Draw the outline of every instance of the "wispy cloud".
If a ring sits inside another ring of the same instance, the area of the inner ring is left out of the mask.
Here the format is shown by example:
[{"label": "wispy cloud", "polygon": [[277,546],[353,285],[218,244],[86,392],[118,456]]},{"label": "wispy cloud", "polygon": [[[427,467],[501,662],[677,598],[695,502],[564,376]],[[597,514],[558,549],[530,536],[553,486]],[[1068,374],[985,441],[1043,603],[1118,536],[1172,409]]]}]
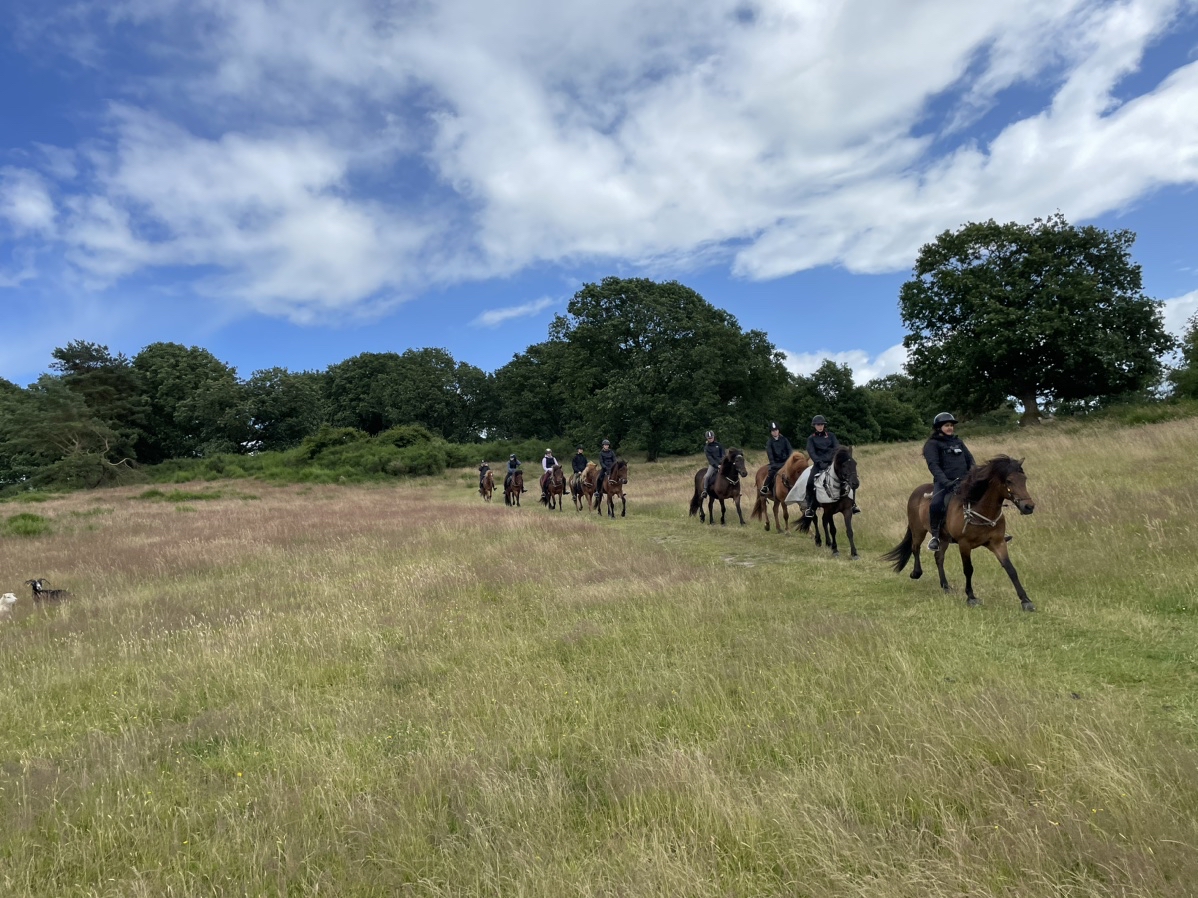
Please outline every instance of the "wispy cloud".
[{"label": "wispy cloud", "polygon": [[515,306],[489,310],[483,312],[472,321],[471,325],[477,327],[496,328],[508,321],[515,319],[534,316],[557,304],[558,300],[547,297],[539,299]]},{"label": "wispy cloud", "polygon": [[1198,313],[1198,289],[1181,296],[1165,300],[1163,314],[1165,327],[1169,332],[1178,337],[1182,336],[1191,317]]},{"label": "wispy cloud", "polygon": [[907,351],[900,343],[874,356],[862,350],[851,350],[839,352],[820,351],[803,353],[795,353],[783,350],[785,367],[793,373],[810,376],[825,360],[831,360],[837,364],[849,366],[852,370],[854,383],[863,384],[876,378],[900,372],[907,361]]}]

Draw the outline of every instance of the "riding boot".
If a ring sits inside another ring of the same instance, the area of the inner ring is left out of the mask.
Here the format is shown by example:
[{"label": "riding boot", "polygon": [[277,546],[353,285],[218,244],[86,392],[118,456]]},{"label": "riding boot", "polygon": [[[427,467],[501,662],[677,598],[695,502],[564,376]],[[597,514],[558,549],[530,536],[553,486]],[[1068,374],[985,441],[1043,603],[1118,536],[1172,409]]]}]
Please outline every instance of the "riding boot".
[{"label": "riding boot", "polygon": [[939,536],[940,526],[938,525],[931,529],[931,539],[929,540],[928,547],[929,551],[935,552],[939,550],[940,546]]},{"label": "riding boot", "polygon": [[809,519],[814,519],[816,515],[817,504],[815,498],[815,492],[814,485],[809,483],[805,498],[806,502],[806,507],[803,516]]},{"label": "riding boot", "polygon": [[768,485],[763,485],[759,491],[762,496],[768,497],[770,494],[770,489]]}]

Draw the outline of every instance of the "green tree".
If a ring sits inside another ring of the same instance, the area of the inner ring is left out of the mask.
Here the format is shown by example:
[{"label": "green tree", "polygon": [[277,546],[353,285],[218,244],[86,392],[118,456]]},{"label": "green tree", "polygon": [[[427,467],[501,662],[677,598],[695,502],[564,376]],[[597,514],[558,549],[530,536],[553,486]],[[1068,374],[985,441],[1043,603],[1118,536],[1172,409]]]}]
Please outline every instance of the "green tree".
[{"label": "green tree", "polygon": [[1025,406],[1024,421],[1037,422],[1041,404],[1134,392],[1156,382],[1162,371],[1160,356],[1174,345],[1164,328],[1160,304],[1143,294],[1140,266],[1131,260],[1132,231],[1071,226],[1060,213],[1029,224],[968,223],[955,232],[946,232],[920,250],[912,277],[900,288],[901,318],[910,332],[903,342],[910,352],[907,370],[915,379],[935,387],[946,402],[965,412],[985,412],[1012,396]]},{"label": "green tree", "polygon": [[170,458],[196,457],[223,452],[240,452],[252,436],[245,396],[234,368],[226,365],[205,349],[158,341],[143,348],[132,361],[149,404],[150,412],[143,439],[138,443],[138,459],[151,464]]},{"label": "green tree", "polygon": [[605,435],[618,445],[626,441],[644,448],[651,460],[666,452],[696,451],[705,428],[717,427],[724,442],[740,441],[748,434],[765,432],[772,409],[787,381],[781,358],[762,332],[743,332],[733,316],[705,301],[697,292],[679,283],[609,277],[598,284],[586,284],[570,301],[566,316],[558,316],[550,327],[550,340],[570,347],[561,359],[566,422],[574,433],[593,440]]},{"label": "green tree", "polygon": [[325,395],[326,391],[325,375],[317,372],[292,372],[280,367],[254,371],[244,386],[248,413],[253,433],[252,439],[260,450],[283,450],[299,445],[305,437],[317,432],[326,419]]},{"label": "green tree", "polygon": [[64,385],[83,400],[94,416],[109,428],[113,435],[113,451],[124,456],[134,457],[136,443],[144,434],[144,428],[149,410],[149,402],[142,389],[139,377],[130,360],[122,354],[112,355],[107,346],[83,341],[74,341],[53,350],[51,368],[58,372]]},{"label": "green tree", "polygon": [[1188,320],[1186,329],[1180,342],[1181,364],[1169,373],[1169,379],[1173,385],[1175,395],[1184,398],[1198,398],[1198,313]]},{"label": "green tree", "polygon": [[892,374],[869,381],[865,386],[873,416],[880,427],[878,440],[885,442],[919,439],[930,431],[931,421],[938,410],[934,401],[910,376],[903,374]]}]

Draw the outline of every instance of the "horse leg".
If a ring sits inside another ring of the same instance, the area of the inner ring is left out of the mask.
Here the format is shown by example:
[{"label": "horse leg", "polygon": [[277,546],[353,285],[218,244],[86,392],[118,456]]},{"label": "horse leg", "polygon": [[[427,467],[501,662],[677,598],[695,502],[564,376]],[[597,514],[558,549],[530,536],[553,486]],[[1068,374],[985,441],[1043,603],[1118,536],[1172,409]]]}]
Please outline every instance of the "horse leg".
[{"label": "horse leg", "polygon": [[726,509],[725,499],[721,498],[720,500],[721,508],[721,516],[720,525],[725,527]]},{"label": "horse leg", "polygon": [[827,534],[827,542],[834,558],[839,556],[838,545],[836,539],[837,529],[835,525],[835,517],[836,509],[832,508],[825,512],[824,523]]},{"label": "horse leg", "polygon": [[609,492],[607,496],[607,502],[608,514],[609,518],[613,519],[615,518],[614,507],[614,496]]},{"label": "horse leg", "polygon": [[622,492],[621,494],[621,516],[622,518],[626,516],[626,498]]},{"label": "horse leg", "polygon": [[999,542],[997,547],[990,546],[992,551],[1009,577],[1021,602],[1022,611],[1036,612],[1036,608],[1026,593],[1019,579],[1015,568],[1009,558],[1006,542]]},{"label": "horse leg", "polygon": [[859,556],[855,547],[855,541],[852,526],[852,521],[853,513],[851,505],[843,514],[845,523],[845,530],[850,546],[851,556],[851,560],[859,560]]},{"label": "horse leg", "polygon": [[738,515],[740,526],[746,526],[746,521],[742,512],[740,495],[738,494],[734,500],[735,507]]},{"label": "horse leg", "polygon": [[968,606],[978,606],[980,603],[973,591],[972,583],[972,579],[974,568],[971,557],[971,549],[967,547],[964,543],[959,543],[959,549],[961,557],[965,582],[966,601]]},{"label": "horse leg", "polygon": [[944,569],[944,559],[948,542],[943,526],[941,530],[942,535],[940,548],[934,554],[934,556],[939,574],[940,584],[943,591],[947,592],[951,591]]}]

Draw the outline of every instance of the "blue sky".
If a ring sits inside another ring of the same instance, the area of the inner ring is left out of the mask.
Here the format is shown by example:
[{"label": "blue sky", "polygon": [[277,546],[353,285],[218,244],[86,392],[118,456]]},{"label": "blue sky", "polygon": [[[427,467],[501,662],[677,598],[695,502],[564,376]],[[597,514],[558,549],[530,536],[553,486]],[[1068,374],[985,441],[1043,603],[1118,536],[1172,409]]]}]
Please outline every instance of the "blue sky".
[{"label": "blue sky", "polygon": [[435,345],[490,371],[545,335],[548,322],[581,284],[610,274],[680,280],[772,338],[795,370],[810,371],[826,356],[851,364],[861,380],[903,364],[896,294],[921,244],[971,219],[1028,220],[1060,210],[1072,221],[1136,230],[1147,293],[1166,302],[1166,321],[1177,330],[1198,304],[1198,0],[998,0],[994,3],[784,0],[552,3],[541,0],[404,2],[285,0],[8,0],[0,21],[0,377],[27,384],[49,365],[51,349],[78,338],[131,354],[158,339],[205,346],[246,376],[260,368],[318,369],[358,353]]}]

